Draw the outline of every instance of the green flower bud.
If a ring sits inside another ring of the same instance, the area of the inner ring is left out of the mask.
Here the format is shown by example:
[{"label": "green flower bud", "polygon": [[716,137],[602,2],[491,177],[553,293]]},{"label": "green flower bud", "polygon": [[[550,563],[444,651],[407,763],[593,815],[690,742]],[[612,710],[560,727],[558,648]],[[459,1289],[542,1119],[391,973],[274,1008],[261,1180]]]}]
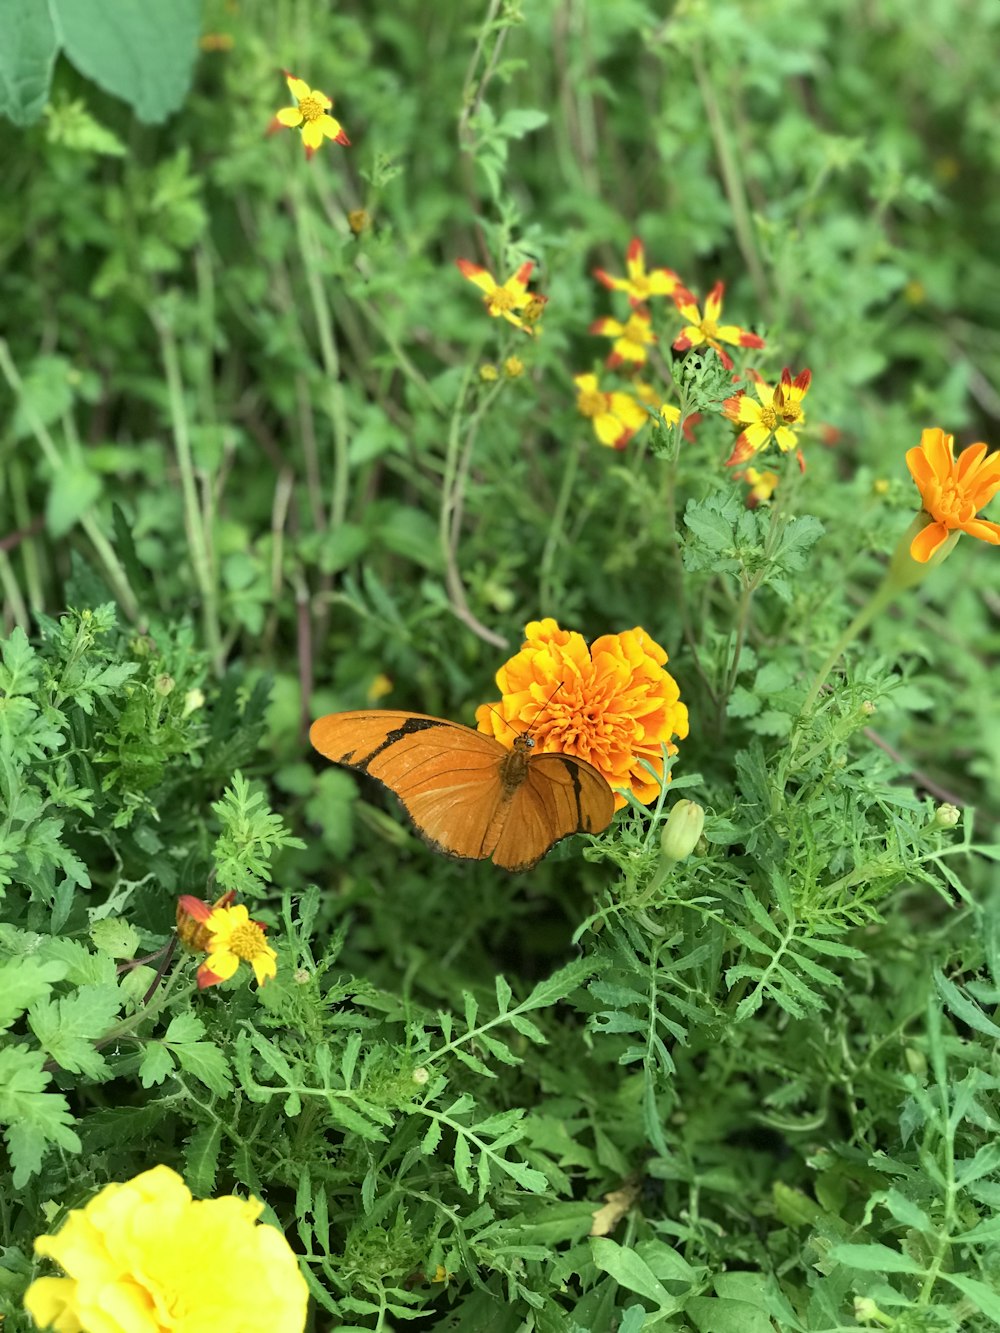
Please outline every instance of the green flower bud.
[{"label": "green flower bud", "polygon": [[936,808],[931,823],[938,828],[947,829],[956,827],[961,820],[961,811],[954,805],[947,803],[943,803]]},{"label": "green flower bud", "polygon": [[672,806],[661,836],[661,855],[665,861],[674,862],[683,860],[693,852],[701,836],[704,824],[705,811],[698,803],[682,798]]},{"label": "green flower bud", "polygon": [[166,697],[175,689],[175,682],[173,677],[166,672],[157,676],[154,683],[154,687],[159,695]]}]

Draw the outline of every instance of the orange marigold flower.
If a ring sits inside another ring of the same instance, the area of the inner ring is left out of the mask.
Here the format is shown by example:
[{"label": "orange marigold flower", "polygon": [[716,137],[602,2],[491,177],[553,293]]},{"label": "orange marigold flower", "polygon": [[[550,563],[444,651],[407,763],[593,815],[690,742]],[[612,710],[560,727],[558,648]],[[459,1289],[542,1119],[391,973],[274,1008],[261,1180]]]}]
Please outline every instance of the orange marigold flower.
[{"label": "orange marigold flower", "polygon": [[591,420],[598,439],[601,444],[621,450],[648,419],[648,415],[629,394],[618,391],[601,391],[598,385],[598,377],[593,374],[583,374],[573,377],[578,390],[577,408],[580,413]]},{"label": "orange marigold flower", "polygon": [[726,369],[732,369],[734,363],[722,346],[723,342],[728,344],[759,349],[764,347],[765,343],[759,336],[749,332],[736,325],[719,325],[718,320],[721,314],[724,285],[720,280],[706,298],[703,316],[693,293],[682,287],[673,293],[675,304],[687,323],[672,345],[675,350],[683,351],[706,344],[715,350]]},{"label": "orange marigold flower", "polygon": [[742,473],[742,478],[751,486],[746,498],[746,504],[748,508],[755,508],[759,505],[768,503],[772,498],[780,479],[777,473],[766,470],[762,472],[751,466]]},{"label": "orange marigold flower", "polygon": [[957,530],[995,545],[1000,544],[1000,525],[975,516],[1000,490],[1000,451],[989,454],[986,443],[975,443],[964,449],[956,460],[954,456],[954,437],[939,428],[929,428],[922,432],[920,445],[909,450],[906,455],[907,466],[920,492],[926,524],[914,537],[910,547],[910,554],[915,561],[925,564],[948,539],[950,533]]},{"label": "orange marigold flower", "polygon": [[657,797],[661,784],[652,778],[642,762],[648,762],[663,781],[662,743],[672,755],[678,751],[672,740],[688,735],[688,714],[675,680],[664,668],[668,654],[641,628],[602,636],[589,646],[581,634],[561,629],[553,618],[528,623],[522,648],[498,672],[495,679],[503,697],[495,703],[478,707],[476,718],[479,729],[511,747],[516,736],[530,727],[537,752],[571,753],[595,766],[614,789],[617,810],[627,803],[622,791],[629,790],[643,803]]},{"label": "orange marigold flower", "polygon": [[206,949],[209,955],[199,968],[197,974],[199,989],[218,984],[232,977],[243,960],[251,964],[259,986],[277,974],[276,953],[266,942],[264,925],[250,919],[246,905],[214,907],[204,924],[209,937]]},{"label": "orange marigold flower", "polygon": [[588,332],[615,339],[612,350],[605,363],[612,369],[625,362],[644,364],[648,358],[647,347],[658,341],[652,330],[652,322],[647,310],[636,308],[624,324],[611,317],[599,318],[591,324]]},{"label": "orange marigold flower", "polygon": [[595,277],[607,288],[626,292],[633,307],[643,303],[651,296],[670,296],[682,284],[679,276],[668,268],[659,268],[646,272],[644,248],[639,238],[633,238],[626,253],[627,278],[612,276],[600,268],[594,270]]},{"label": "orange marigold flower", "polygon": [[[773,440],[783,453],[798,447],[797,433],[806,421],[801,403],[811,383],[811,370],[804,370],[792,380],[790,369],[786,367],[777,386],[771,387],[754,371],[750,372],[756,391],[756,400],[743,390],[723,402],[723,414],[727,419],[745,428],[738,437],[726,465],[731,466],[743,463],[764,449]],[[804,465],[799,449],[800,467]]]},{"label": "orange marigold flower", "polygon": [[271,132],[280,126],[291,128],[300,128],[307,159],[312,157],[326,137],[345,146],[351,144],[339,121],[327,114],[334,103],[325,93],[313,89],[304,81],[292,75],[287,71],[283,71],[295,105],[280,109],[276,114],[270,128]]},{"label": "orange marigold flower", "polygon": [[[528,292],[527,288],[531,272],[534,266],[532,261],[525,261],[513,275],[500,285],[485,268],[463,259],[457,259],[456,264],[463,276],[480,288],[485,294],[483,303],[491,317],[502,317],[515,326],[530,334],[537,331],[530,326],[530,319],[537,320],[541,312],[539,305],[544,306],[544,299]],[[524,311],[530,307],[532,313],[527,324],[523,316],[515,312]]]}]

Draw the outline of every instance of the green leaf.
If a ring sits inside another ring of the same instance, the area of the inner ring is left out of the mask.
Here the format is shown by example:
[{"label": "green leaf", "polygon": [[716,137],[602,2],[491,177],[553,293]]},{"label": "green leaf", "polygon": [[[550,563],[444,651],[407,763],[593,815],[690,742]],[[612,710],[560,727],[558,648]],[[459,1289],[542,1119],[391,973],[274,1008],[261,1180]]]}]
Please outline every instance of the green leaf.
[{"label": "green leaf", "polygon": [[43,1000],[28,1011],[28,1023],[42,1047],[61,1068],[69,1072],[82,1073],[93,1079],[103,1078],[107,1071],[106,1061],[93,1044],[106,1035],[118,1014],[121,1006],[121,997],[116,987],[87,985],[58,1000]]},{"label": "green leaf", "polygon": [[130,922],[118,917],[107,917],[94,922],[90,930],[91,939],[99,952],[107,954],[114,958],[125,959],[135,958],[139,951],[140,942],[138,932]]},{"label": "green leaf", "polygon": [[147,1088],[160,1084],[174,1072],[174,1062],[169,1048],[160,1041],[153,1041],[146,1044],[139,1067],[139,1077],[143,1087]]},{"label": "green leaf", "polygon": [[973,1302],[982,1313],[1000,1325],[1000,1292],[995,1285],[990,1285],[962,1274],[941,1271],[940,1277],[957,1288]]},{"label": "green leaf", "polygon": [[171,1049],[182,1069],[197,1078],[218,1096],[224,1096],[232,1091],[233,1081],[228,1061],[224,1053],[213,1042],[194,1042],[174,1045]]},{"label": "green leaf", "polygon": [[47,497],[45,513],[47,529],[53,538],[63,537],[87,511],[101,493],[101,481],[83,462],[62,464],[55,475]]},{"label": "green leaf", "polygon": [[678,1303],[655,1276],[647,1264],[631,1249],[624,1247],[607,1237],[590,1239],[592,1256],[596,1267],[610,1276],[621,1286],[655,1303],[660,1310],[672,1310],[678,1308]]},{"label": "green leaf", "polygon": [[22,1188],[40,1168],[44,1154],[50,1145],[55,1145],[75,1154],[81,1150],[80,1139],[69,1126],[74,1122],[66,1099],[61,1093],[44,1091],[51,1077],[43,1068],[44,1055],[21,1044],[0,1049],[0,1120],[9,1126],[4,1132],[14,1170],[13,1181],[15,1188]]},{"label": "green leaf", "polygon": [[835,1262],[866,1271],[887,1273],[896,1272],[923,1275],[926,1268],[908,1255],[879,1243],[871,1244],[840,1244],[833,1247],[830,1252],[830,1258]]},{"label": "green leaf", "polygon": [[768,1314],[755,1306],[741,1300],[698,1296],[688,1300],[684,1307],[685,1315],[690,1317],[699,1333],[774,1333],[774,1327]]},{"label": "green leaf", "polygon": [[197,54],[201,12],[200,0],[115,0],[112,6],[101,0],[49,0],[64,46],[65,55],[78,70],[108,92],[130,103],[140,121],[159,124],[182,105],[189,88]]},{"label": "green leaf", "polygon": [[25,1010],[47,998],[54,984],[64,978],[68,969],[62,961],[42,961],[33,957],[20,957],[0,963],[0,1031],[7,1030]]},{"label": "green leaf", "polygon": [[939,970],[935,968],[934,975],[935,985],[945,1004],[952,1014],[964,1023],[994,1040],[1000,1038],[1000,1028],[987,1017],[985,1013]]},{"label": "green leaf", "polygon": [[199,1128],[188,1141],[185,1154],[185,1178],[196,1198],[208,1196],[214,1193],[223,1131],[222,1123],[216,1120]]},{"label": "green leaf", "polygon": [[26,126],[36,121],[48,99],[52,72],[58,49],[57,34],[47,5],[39,0],[0,0],[0,106],[0,113],[19,126]]}]

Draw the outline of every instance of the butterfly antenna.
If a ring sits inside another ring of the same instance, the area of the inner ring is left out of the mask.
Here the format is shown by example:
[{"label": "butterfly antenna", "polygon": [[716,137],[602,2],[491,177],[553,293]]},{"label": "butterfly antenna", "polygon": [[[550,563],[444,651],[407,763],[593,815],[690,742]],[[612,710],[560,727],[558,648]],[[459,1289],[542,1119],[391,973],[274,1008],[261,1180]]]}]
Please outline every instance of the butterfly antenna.
[{"label": "butterfly antenna", "polygon": [[560,681],[552,692],[545,701],[543,705],[537,709],[534,721],[526,730],[525,734],[529,734],[536,724],[540,715],[563,686],[564,682]]},{"label": "butterfly antenna", "polygon": [[517,735],[523,734],[517,730],[518,729],[496,709],[492,706],[488,704],[486,706],[503,724],[511,729]]}]

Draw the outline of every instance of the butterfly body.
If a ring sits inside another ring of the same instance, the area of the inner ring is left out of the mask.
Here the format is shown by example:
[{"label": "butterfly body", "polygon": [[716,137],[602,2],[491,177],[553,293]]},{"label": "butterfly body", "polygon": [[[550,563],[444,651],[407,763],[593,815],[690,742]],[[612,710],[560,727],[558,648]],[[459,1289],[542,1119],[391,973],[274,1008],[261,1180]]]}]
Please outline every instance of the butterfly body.
[{"label": "butterfly body", "polygon": [[577,832],[601,833],[614,815],[614,795],[601,774],[585,761],[560,753],[533,754],[534,739],[520,733],[509,751],[494,738],[457,723],[424,715],[387,710],[360,711],[327,715],[313,724],[309,736],[314,747],[332,761],[373,777],[395,792],[422,837],[438,850],[457,857],[487,859],[512,872],[529,869],[561,838]]}]

